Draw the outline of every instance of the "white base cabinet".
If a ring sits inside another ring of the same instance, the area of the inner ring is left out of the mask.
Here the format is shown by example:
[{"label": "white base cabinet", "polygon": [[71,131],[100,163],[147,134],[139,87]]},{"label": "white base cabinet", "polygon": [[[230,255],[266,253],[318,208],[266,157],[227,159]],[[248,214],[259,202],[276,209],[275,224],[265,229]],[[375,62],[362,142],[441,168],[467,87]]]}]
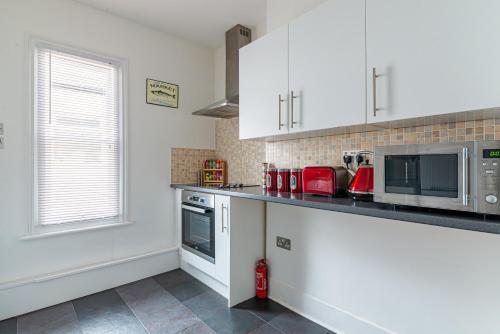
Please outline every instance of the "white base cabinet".
[{"label": "white base cabinet", "polygon": [[[210,262],[188,251],[181,249],[181,267],[215,290],[224,295],[228,300],[228,306],[231,307],[253,297],[255,293],[255,266],[257,261],[265,257],[265,202],[250,200],[220,195],[215,195],[215,263]],[[180,209],[180,191],[177,192],[177,204]],[[181,233],[181,225],[180,221],[176,224],[180,227],[179,236]],[[180,220],[180,210],[177,211]]]},{"label": "white base cabinet", "polygon": [[230,231],[231,225],[230,202],[230,197],[217,195],[215,197],[215,260],[215,278],[225,285],[229,285],[230,281]]}]

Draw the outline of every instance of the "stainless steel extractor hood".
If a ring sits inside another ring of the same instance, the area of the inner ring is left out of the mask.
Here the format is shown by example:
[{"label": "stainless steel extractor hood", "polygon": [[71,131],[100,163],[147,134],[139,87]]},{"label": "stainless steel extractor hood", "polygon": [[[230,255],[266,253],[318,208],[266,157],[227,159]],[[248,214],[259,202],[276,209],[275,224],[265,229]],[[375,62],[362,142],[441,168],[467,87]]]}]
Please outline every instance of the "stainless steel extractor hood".
[{"label": "stainless steel extractor hood", "polygon": [[226,90],[225,88],[226,98],[209,105],[206,107],[192,113],[193,115],[197,115],[221,118],[231,118],[239,116],[239,49],[251,42],[251,30],[241,25],[237,25],[226,32]]}]

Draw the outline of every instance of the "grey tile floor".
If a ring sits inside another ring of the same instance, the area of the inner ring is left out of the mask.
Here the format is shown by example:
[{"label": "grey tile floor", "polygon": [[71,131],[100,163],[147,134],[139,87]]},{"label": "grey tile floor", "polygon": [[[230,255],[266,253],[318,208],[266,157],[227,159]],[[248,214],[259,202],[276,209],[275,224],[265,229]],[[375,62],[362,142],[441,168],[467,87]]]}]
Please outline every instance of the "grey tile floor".
[{"label": "grey tile floor", "polygon": [[179,269],[159,275],[54,306],[0,322],[0,334],[159,334],[205,334],[212,333],[293,334],[297,333],[318,334],[332,333],[323,327],[305,318],[270,300],[250,299],[231,309],[227,309],[227,300],[185,272]]}]

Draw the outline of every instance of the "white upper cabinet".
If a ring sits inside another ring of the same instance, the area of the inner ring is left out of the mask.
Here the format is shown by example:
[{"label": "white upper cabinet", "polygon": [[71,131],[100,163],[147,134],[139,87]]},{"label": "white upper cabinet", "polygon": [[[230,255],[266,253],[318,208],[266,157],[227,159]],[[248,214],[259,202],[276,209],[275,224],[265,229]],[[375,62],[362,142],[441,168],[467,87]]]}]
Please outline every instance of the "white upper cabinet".
[{"label": "white upper cabinet", "polygon": [[288,25],[270,33],[240,49],[240,71],[239,75],[240,81],[240,112],[239,123],[240,139],[246,139],[271,136],[288,133],[288,29]]},{"label": "white upper cabinet", "polygon": [[[499,41],[500,23],[498,16],[500,9],[500,1],[496,0],[463,1],[449,0],[367,0],[366,20],[367,40],[367,113],[369,123],[396,120],[488,108],[500,106],[500,45]],[[375,67],[377,77],[373,82],[373,71]]]},{"label": "white upper cabinet", "polygon": [[294,97],[290,103],[290,132],[299,132],[366,123],[365,82],[365,11],[364,0],[330,0],[292,21],[289,26],[289,88]]},{"label": "white upper cabinet", "polygon": [[311,11],[293,20],[287,25],[274,31],[240,50],[240,139],[265,137],[347,126],[400,120],[500,107],[500,46],[498,35],[500,28],[500,0],[457,0],[328,0]]}]

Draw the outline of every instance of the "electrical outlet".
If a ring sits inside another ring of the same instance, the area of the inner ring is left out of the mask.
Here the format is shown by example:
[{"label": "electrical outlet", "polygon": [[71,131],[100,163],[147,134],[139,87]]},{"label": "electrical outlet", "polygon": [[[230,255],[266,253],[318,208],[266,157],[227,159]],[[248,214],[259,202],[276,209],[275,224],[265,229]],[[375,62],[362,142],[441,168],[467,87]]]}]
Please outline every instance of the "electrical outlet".
[{"label": "electrical outlet", "polygon": [[4,124],[2,123],[0,123],[0,136],[3,135],[4,135]]},{"label": "electrical outlet", "polygon": [[280,248],[282,248],[286,250],[291,250],[291,241],[290,239],[278,236],[277,235],[276,242],[276,246]]},{"label": "electrical outlet", "polygon": [[0,149],[4,149],[4,137],[0,137]]},{"label": "electrical outlet", "polygon": [[345,152],[344,150],[342,156],[352,156],[354,159],[358,153],[362,151],[363,150],[346,150]]}]

